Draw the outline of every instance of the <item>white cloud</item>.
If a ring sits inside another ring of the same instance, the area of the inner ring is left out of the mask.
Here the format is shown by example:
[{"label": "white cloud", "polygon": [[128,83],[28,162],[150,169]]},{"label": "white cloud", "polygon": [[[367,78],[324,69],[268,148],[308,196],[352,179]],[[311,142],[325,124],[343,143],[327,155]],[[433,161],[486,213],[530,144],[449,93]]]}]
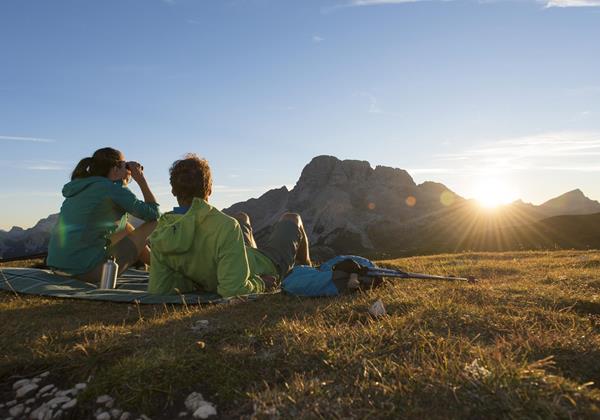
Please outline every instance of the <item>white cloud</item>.
[{"label": "white cloud", "polygon": [[595,172],[597,167],[597,158],[600,154],[600,132],[556,132],[522,137],[491,142],[482,145],[459,153],[437,155],[437,159],[448,163],[453,162],[464,170],[478,172],[507,172],[529,170],[570,170],[574,171]]},{"label": "white cloud", "polygon": [[312,40],[315,43],[320,43],[325,40],[324,39],[324,38],[318,35],[313,35]]},{"label": "white cloud", "polygon": [[61,171],[70,169],[70,164],[66,162],[61,161],[47,160],[8,160],[2,159],[0,162],[0,167],[6,167],[20,170],[43,171]]},{"label": "white cloud", "polygon": [[411,175],[430,174],[447,174],[456,172],[456,169],[446,168],[410,168],[405,170]]},{"label": "white cloud", "polygon": [[[446,2],[454,0],[350,0],[342,4],[339,4],[328,9],[325,11],[331,11],[342,8],[355,7],[382,6],[383,5],[393,5],[431,1]],[[547,8],[587,7],[600,7],[600,0],[532,0],[543,4]],[[510,1],[508,0],[478,0],[482,4],[493,3],[501,1]]]},{"label": "white cloud", "polygon": [[363,92],[359,93],[357,93],[356,96],[363,97],[367,99],[368,99],[369,104],[367,112],[371,114],[382,114],[383,112],[381,108],[379,106],[377,98],[373,95],[369,93]]},{"label": "white cloud", "polygon": [[425,0],[353,0],[346,6],[350,7],[373,6],[379,5],[396,4],[412,3],[421,1]]},{"label": "white cloud", "polygon": [[61,171],[69,169],[65,167],[60,165],[44,164],[32,164],[34,165],[25,166],[25,169],[29,170],[44,171]]},{"label": "white cloud", "polygon": [[33,137],[32,137],[10,136],[0,136],[0,140],[7,141],[29,142],[44,143],[52,143],[56,141],[52,139]]},{"label": "white cloud", "polygon": [[600,0],[547,0],[545,3],[547,8],[556,7],[560,8],[573,7],[600,7]]}]

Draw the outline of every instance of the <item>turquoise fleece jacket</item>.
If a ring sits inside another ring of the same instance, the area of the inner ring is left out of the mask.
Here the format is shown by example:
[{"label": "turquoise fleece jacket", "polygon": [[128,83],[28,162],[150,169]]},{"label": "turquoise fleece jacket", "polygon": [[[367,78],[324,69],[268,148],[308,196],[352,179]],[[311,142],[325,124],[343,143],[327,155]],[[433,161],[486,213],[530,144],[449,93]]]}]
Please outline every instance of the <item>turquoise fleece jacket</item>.
[{"label": "turquoise fleece jacket", "polygon": [[62,205],[58,221],[51,234],[48,249],[47,265],[73,275],[83,274],[91,270],[108,257],[108,249],[110,242],[110,236],[117,230],[121,218],[127,213],[147,221],[156,220],[160,216],[158,204],[141,201],[120,181],[114,182],[105,177],[96,176],[72,180],[64,186],[62,192],[65,199]]}]

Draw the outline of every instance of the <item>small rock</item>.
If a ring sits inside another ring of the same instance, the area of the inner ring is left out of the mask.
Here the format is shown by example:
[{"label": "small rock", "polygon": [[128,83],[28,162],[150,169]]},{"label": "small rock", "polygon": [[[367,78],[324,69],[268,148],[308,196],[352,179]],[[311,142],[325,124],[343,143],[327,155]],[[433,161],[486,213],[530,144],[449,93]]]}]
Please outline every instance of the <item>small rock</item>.
[{"label": "small rock", "polygon": [[189,394],[184,403],[187,410],[193,413],[205,402],[203,397],[201,393],[195,392],[191,392],[193,393]]},{"label": "small rock", "polygon": [[132,415],[128,412],[123,412],[120,417],[119,420],[129,420],[131,416]]},{"label": "small rock", "polygon": [[5,404],[4,403],[0,403],[0,409],[4,408],[5,406]]},{"label": "small rock", "polygon": [[9,409],[9,414],[13,417],[17,417],[21,415],[24,412],[25,406],[24,404],[18,404]]},{"label": "small rock", "polygon": [[43,373],[37,376],[39,376],[39,377],[43,378],[47,377],[50,373],[51,372],[47,371]]},{"label": "small rock", "polygon": [[32,379],[32,383],[38,384],[39,383],[42,381],[42,378],[38,377],[36,377]]},{"label": "small rock", "polygon": [[57,410],[59,411],[55,412],[52,418],[53,420],[56,419],[61,419],[63,415],[63,411],[61,410]]},{"label": "small rock", "polygon": [[480,363],[479,359],[475,359],[469,364],[465,364],[464,369],[465,373],[473,379],[478,380],[483,380],[487,378],[492,374],[490,370]]},{"label": "small rock", "polygon": [[383,316],[386,315],[386,310],[384,305],[381,299],[378,300],[372,304],[368,311],[373,317],[378,318]]},{"label": "small rock", "polygon": [[77,391],[73,389],[69,389],[67,390],[63,390],[56,392],[56,397],[60,397],[71,396],[69,395],[75,396],[77,393]]},{"label": "small rock", "polygon": [[33,383],[29,383],[31,384],[24,385],[17,389],[16,393],[15,394],[17,399],[22,398],[26,396],[32,392],[38,389],[38,385]]},{"label": "small rock", "polygon": [[29,416],[30,419],[41,420],[50,420],[52,417],[52,411],[48,405],[44,403],[40,406],[31,412]]},{"label": "small rock", "polygon": [[68,410],[76,406],[78,402],[79,401],[75,398],[74,398],[62,405],[61,409],[64,410]]},{"label": "small rock", "polygon": [[184,411],[185,412],[180,412],[178,415],[178,417],[183,418],[181,417],[185,417],[189,414],[188,413]]},{"label": "small rock", "polygon": [[40,395],[50,391],[56,387],[52,384],[48,384],[43,387],[38,391],[38,395]]},{"label": "small rock", "polygon": [[117,408],[113,408],[110,412],[112,418],[118,420],[120,417],[123,411]]},{"label": "small rock", "polygon": [[111,417],[109,413],[107,412],[102,412],[99,414],[95,416],[96,420],[111,420]]},{"label": "small rock", "polygon": [[58,396],[48,401],[47,403],[50,407],[54,409],[58,406],[71,401],[71,398],[66,396]]},{"label": "small rock", "polygon": [[27,399],[25,402],[26,405],[28,405],[33,403],[37,400],[34,398],[29,398],[31,399]]},{"label": "small rock", "polygon": [[209,402],[203,401],[203,404],[193,413],[193,417],[197,419],[206,419],[212,416],[216,416],[218,414],[217,413],[216,409],[213,404]]},{"label": "small rock", "polygon": [[150,420],[152,419],[144,414],[143,414],[139,417],[143,420]]},{"label": "small rock", "polygon": [[201,331],[209,327],[209,321],[207,320],[198,320],[191,326],[192,331],[197,332]]},{"label": "small rock", "polygon": [[51,396],[55,395],[54,394],[54,392],[48,392],[41,395],[42,399],[43,398]]},{"label": "small rock", "polygon": [[30,407],[26,407],[24,413],[26,415],[30,413],[31,412],[31,408]]},{"label": "small rock", "polygon": [[23,379],[16,381],[13,385],[13,390],[17,390],[19,388],[23,386],[31,383],[31,380],[27,379]]},{"label": "small rock", "polygon": [[87,388],[87,384],[85,383],[79,383],[74,386],[74,387],[76,390],[81,391],[85,390]]},{"label": "small rock", "polygon": [[12,400],[7,402],[6,401],[5,406],[8,408],[13,406],[17,404],[17,401],[16,400]]},{"label": "small rock", "polygon": [[103,405],[111,401],[115,401],[114,400],[110,395],[101,395],[103,396],[99,396],[96,400],[96,404]]}]

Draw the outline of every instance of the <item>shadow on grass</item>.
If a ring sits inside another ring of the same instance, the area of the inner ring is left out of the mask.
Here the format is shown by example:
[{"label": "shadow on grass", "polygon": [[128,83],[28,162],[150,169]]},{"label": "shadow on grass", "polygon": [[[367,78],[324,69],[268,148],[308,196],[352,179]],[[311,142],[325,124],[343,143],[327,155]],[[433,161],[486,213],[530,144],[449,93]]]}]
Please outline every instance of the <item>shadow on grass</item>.
[{"label": "shadow on grass", "polygon": [[[252,383],[283,383],[296,372],[309,372],[322,366],[321,352],[299,350],[291,358],[276,331],[281,322],[301,322],[330,305],[331,299],[299,299],[282,295],[262,296],[256,301],[197,307],[154,307],[110,303],[63,301],[51,305],[35,304],[26,308],[23,302],[0,313],[0,321],[3,325],[3,341],[0,348],[7,357],[0,358],[0,393],[11,394],[9,377],[16,375],[31,376],[47,369],[56,374],[57,385],[71,386],[90,376],[94,378],[82,399],[90,401],[95,396],[108,393],[116,397],[123,407],[161,412],[183,406],[183,400],[189,392],[200,391],[226,411],[252,413],[252,408],[246,395]],[[192,326],[199,319],[208,320],[208,328],[193,331]],[[37,299],[25,297],[25,301]],[[80,415],[92,414],[82,411]]]}]

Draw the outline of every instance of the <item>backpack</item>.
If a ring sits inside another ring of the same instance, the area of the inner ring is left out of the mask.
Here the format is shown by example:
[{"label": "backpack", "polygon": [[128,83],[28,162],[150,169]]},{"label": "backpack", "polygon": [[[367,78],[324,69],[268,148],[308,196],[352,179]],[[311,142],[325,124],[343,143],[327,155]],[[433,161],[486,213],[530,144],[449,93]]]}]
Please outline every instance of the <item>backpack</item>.
[{"label": "backpack", "polygon": [[368,270],[377,268],[371,261],[363,257],[350,255],[341,255],[333,258],[322,264],[317,268],[309,266],[296,266],[284,279],[282,283],[282,289],[285,293],[296,296],[312,297],[327,296],[335,296],[352,293],[360,290],[369,289],[380,286],[383,280],[381,276],[370,275]]}]

